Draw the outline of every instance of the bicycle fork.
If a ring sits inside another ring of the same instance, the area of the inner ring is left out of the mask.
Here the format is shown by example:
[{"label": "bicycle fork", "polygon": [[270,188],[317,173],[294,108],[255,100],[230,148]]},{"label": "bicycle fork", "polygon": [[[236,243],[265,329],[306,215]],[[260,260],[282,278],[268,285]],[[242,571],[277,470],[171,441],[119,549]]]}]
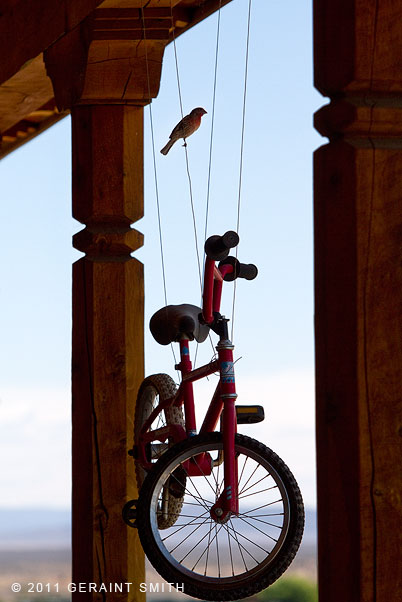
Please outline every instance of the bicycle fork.
[{"label": "bicycle fork", "polygon": [[237,429],[237,421],[235,404],[237,396],[236,392],[233,355],[234,346],[227,337],[221,337],[217,347],[220,372],[220,398],[223,405],[222,427],[223,445],[224,473],[224,487],[218,499],[212,507],[210,511],[211,517],[216,521],[220,523],[225,523],[234,514],[238,514],[239,510],[238,499],[238,468],[237,459],[234,446]]}]

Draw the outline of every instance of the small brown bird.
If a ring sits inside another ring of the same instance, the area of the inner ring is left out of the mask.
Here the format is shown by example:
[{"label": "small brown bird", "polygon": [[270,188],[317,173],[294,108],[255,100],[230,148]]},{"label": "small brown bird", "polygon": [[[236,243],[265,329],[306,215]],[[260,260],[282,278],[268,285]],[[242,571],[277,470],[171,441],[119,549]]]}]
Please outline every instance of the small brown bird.
[{"label": "small brown bird", "polygon": [[201,121],[202,116],[207,113],[203,108],[198,107],[192,110],[189,115],[185,116],[175,127],[172,131],[170,135],[170,139],[166,145],[160,151],[163,155],[167,154],[175,142],[181,138],[183,138],[186,145],[186,138],[192,134],[200,127]]}]

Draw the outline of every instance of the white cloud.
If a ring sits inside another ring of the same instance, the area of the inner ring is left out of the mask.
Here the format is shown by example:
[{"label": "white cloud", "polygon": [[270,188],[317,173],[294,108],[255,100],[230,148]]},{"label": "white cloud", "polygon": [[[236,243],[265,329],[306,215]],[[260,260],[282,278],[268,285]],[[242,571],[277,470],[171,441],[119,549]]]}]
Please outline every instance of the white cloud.
[{"label": "white cloud", "polygon": [[1,506],[31,506],[68,507],[70,503],[71,480],[70,457],[71,448],[70,405],[70,394],[69,390],[47,389],[10,388],[0,390],[0,449],[2,457],[6,459],[2,464],[0,474]]}]

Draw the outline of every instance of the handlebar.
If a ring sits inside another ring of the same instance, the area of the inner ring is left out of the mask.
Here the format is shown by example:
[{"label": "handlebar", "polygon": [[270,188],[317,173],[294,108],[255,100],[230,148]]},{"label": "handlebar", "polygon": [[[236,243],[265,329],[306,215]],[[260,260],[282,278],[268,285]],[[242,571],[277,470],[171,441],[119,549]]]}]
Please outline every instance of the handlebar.
[{"label": "handlebar", "polygon": [[233,231],[227,231],[223,236],[215,235],[209,237],[205,243],[205,252],[208,258],[215,261],[219,261],[223,260],[228,256],[230,249],[236,247],[239,242],[239,237],[237,233]]},{"label": "handlebar", "polygon": [[[215,235],[208,238],[205,244],[205,248],[206,258],[204,276],[203,299],[202,319],[207,324],[211,325],[215,318],[214,314],[219,313],[220,307],[223,280],[228,281],[232,281],[239,277],[251,280],[257,276],[258,272],[257,267],[252,264],[242,264],[234,257],[228,257],[229,250],[237,246],[239,242],[239,237],[237,233],[233,231],[228,231],[222,236]],[[220,261],[219,266],[214,265],[216,261]]]}]

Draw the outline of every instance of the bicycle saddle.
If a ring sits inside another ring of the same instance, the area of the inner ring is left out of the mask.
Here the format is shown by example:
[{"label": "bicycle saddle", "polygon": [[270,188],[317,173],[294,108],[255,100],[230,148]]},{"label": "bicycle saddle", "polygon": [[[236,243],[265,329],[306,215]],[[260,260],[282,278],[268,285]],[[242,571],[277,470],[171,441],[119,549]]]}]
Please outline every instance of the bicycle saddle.
[{"label": "bicycle saddle", "polygon": [[180,305],[170,305],[162,308],[153,315],[150,321],[150,330],[154,338],[159,344],[164,345],[179,341],[183,335],[190,340],[195,340],[200,343],[204,341],[208,337],[209,326],[200,324],[198,317],[202,311],[199,307],[189,304],[184,304]]}]

